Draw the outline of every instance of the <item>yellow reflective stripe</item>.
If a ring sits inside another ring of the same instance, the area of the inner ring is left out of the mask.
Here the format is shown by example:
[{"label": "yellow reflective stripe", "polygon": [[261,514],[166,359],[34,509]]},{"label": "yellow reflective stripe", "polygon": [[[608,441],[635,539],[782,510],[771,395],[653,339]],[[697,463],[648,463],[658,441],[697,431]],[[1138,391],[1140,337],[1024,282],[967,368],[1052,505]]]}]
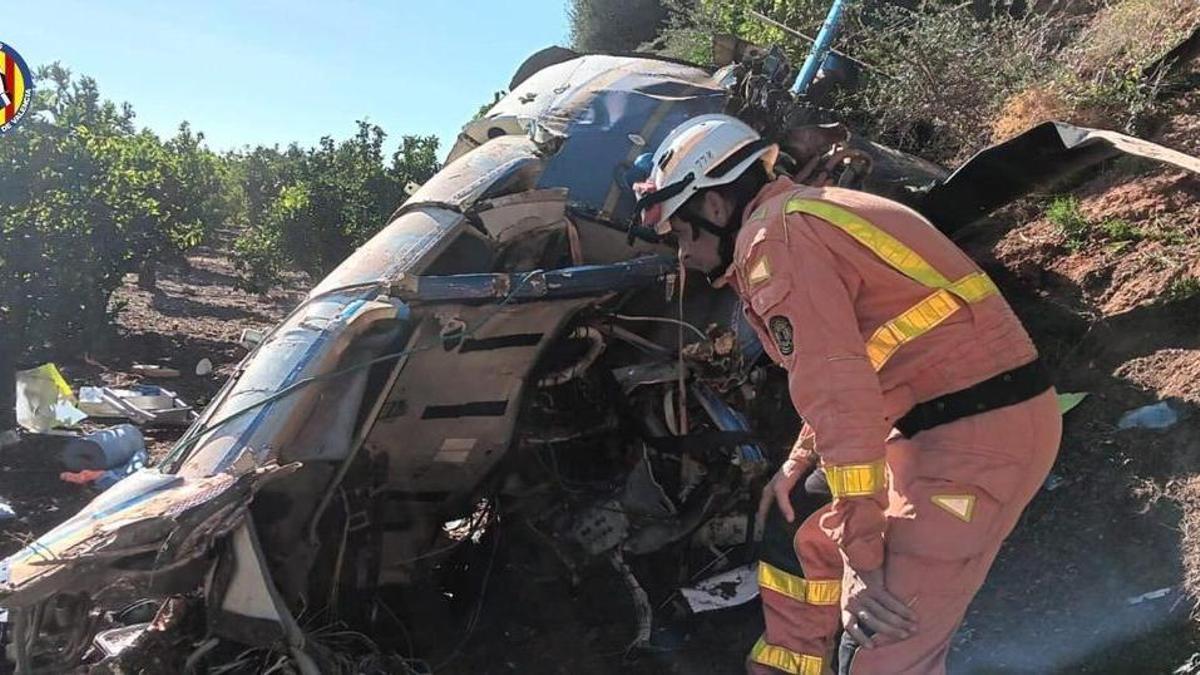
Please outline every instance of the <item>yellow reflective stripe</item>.
[{"label": "yellow reflective stripe", "polygon": [[750,657],[754,662],[774,668],[793,675],[821,675],[824,663],[822,657],[792,651],[785,648],[766,643],[761,636],[752,649]]},{"label": "yellow reflective stripe", "polygon": [[866,496],[872,495],[884,489],[886,484],[886,476],[885,461],[881,459],[872,463],[847,465],[824,466],[827,480],[833,497],[838,498]]},{"label": "yellow reflective stripe", "polygon": [[873,367],[876,371],[880,370],[883,366],[900,347],[933,329],[959,309],[960,305],[949,291],[938,290],[900,315],[880,326],[866,343],[867,353]]},{"label": "yellow reflective stripe", "polygon": [[978,272],[966,276],[954,283],[946,289],[965,301],[969,303],[975,303],[993,295],[999,295],[999,289],[989,277],[983,272]]},{"label": "yellow reflective stripe", "polygon": [[984,273],[975,273],[955,283],[952,288],[938,290],[898,316],[879,327],[866,342],[867,354],[874,369],[878,372],[900,347],[928,332],[954,314],[961,306],[955,295],[970,304],[1000,293],[994,283]]},{"label": "yellow reflective stripe", "polygon": [[968,303],[974,303],[1000,293],[994,283],[984,272],[974,272],[952,283],[916,253],[888,233],[851,211],[823,201],[794,197],[785,204],[785,213],[803,213],[820,218],[841,229],[871,251],[887,264],[911,279],[937,291],[893,319],[880,326],[866,343],[867,354],[874,369],[878,372],[899,348],[933,329],[961,307],[956,298]]},{"label": "yellow reflective stripe", "polygon": [[813,605],[838,605],[840,601],[840,580],[811,580],[788,573],[765,562],[760,562],[758,569],[758,581],[761,588],[772,590],[800,602]]},{"label": "yellow reflective stripe", "polygon": [[838,227],[870,250],[888,264],[906,276],[930,288],[946,288],[952,283],[915,252],[893,236],[853,212],[823,201],[794,197],[786,202],[785,213],[803,213],[820,218]]}]

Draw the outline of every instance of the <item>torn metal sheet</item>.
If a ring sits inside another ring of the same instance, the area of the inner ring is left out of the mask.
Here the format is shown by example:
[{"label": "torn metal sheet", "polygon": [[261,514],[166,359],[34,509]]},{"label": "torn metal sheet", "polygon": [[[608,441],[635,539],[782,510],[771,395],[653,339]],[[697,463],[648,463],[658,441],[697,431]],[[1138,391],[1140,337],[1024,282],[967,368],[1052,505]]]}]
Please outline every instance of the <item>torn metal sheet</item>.
[{"label": "torn metal sheet", "polygon": [[1038,188],[1109,159],[1126,154],[1158,161],[1200,174],[1200,160],[1164,146],[1116,132],[1077,126],[1061,122],[1046,122],[1004,142],[981,151],[956,170],[944,181],[925,192],[914,195],[905,200],[945,232],[951,232]]},{"label": "torn metal sheet", "polygon": [[79,393],[79,408],[93,418],[125,418],[140,424],[188,425],[196,416],[192,408],[172,391],[156,385],[134,385],[127,388],[81,386]]},{"label": "torn metal sheet", "polygon": [[119,655],[138,641],[150,626],[150,621],[107,630],[97,633],[93,643],[104,652],[105,657],[114,657]]}]

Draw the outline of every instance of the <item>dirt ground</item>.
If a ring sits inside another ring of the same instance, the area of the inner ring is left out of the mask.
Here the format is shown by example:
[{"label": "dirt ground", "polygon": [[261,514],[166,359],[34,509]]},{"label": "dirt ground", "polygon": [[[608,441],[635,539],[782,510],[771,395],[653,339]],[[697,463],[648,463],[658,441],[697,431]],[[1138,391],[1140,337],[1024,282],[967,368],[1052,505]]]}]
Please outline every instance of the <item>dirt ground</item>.
[{"label": "dirt ground", "polygon": [[[1066,419],[1065,438],[1055,472],[1007,544],[952,647],[952,673],[1169,672],[1189,662],[1200,647],[1191,617],[1200,569],[1200,291],[1187,296],[1185,279],[1200,279],[1200,177],[1137,162],[1117,161],[1073,189],[1088,220],[1123,219],[1143,234],[1134,241],[1114,242],[1098,235],[1077,251],[1068,249],[1057,226],[1044,217],[1045,199],[1033,199],[959,235],[960,242],[998,281],[1055,371],[1059,390],[1090,394]],[[481,603],[471,600],[442,618],[456,639],[431,660],[443,673],[735,673],[762,627],[757,605],[692,617],[674,611],[670,593],[650,598],[665,619],[655,626],[655,650],[632,655],[624,649],[633,632],[632,609],[616,576],[603,565],[581,571],[584,583],[573,587],[554,559],[528,540],[500,531],[500,540],[485,539],[470,556],[472,588],[483,590]],[[182,370],[178,379],[158,381],[200,408],[210,399],[246,352],[236,343],[244,328],[269,328],[299,300],[299,283],[262,297],[237,291],[232,266],[218,248],[199,251],[182,269],[162,271],[155,292],[138,289],[132,277],[118,294],[121,337],[104,353],[63,356],[57,361],[72,384],[130,384],[133,363],[158,363]],[[20,516],[0,526],[0,554],[6,554],[75,512],[96,493],[58,480],[54,438],[39,438],[0,453],[0,491]],[[1169,101],[1153,138],[1193,154],[1200,154],[1200,89]],[[1124,412],[1165,398],[1175,404],[1184,419],[1163,431],[1117,429]],[[167,428],[147,433],[152,453],[161,458],[180,431]],[[193,370],[200,358],[212,359],[216,372],[198,377]]]},{"label": "dirt ground", "polygon": [[[215,394],[247,352],[237,343],[245,328],[266,329],[278,322],[303,297],[295,284],[262,297],[237,290],[235,272],[228,257],[219,248],[201,248],[180,268],[161,271],[155,291],[140,289],[131,274],[112,299],[119,312],[118,333],[105,350],[92,354],[62,354],[54,360],[72,386],[126,386],[137,383],[157,384],[173,391],[199,411]],[[13,506],[18,518],[0,523],[0,555],[7,556],[83,507],[99,492],[91,488],[63,482],[58,476],[63,469],[56,458],[64,440],[58,436],[27,437],[20,445],[0,451],[0,495]],[[183,430],[180,426],[142,429],[153,461],[165,455]],[[180,370],[181,377],[168,379],[146,379],[131,368],[135,364],[158,364]],[[196,376],[196,364],[206,357],[214,364],[212,374]],[[108,426],[88,420],[83,424],[85,430]]]},{"label": "dirt ground", "polygon": [[[1188,621],[1195,605],[1200,526],[1200,485],[1193,477],[1200,473],[1200,329],[1200,293],[1175,292],[1200,275],[1200,176],[1121,160],[1073,190],[1088,221],[1125,220],[1144,235],[1137,241],[1114,243],[1101,235],[1076,252],[1068,249],[1056,225],[1041,217],[1039,204],[1027,204],[970,230],[960,241],[996,277],[1055,369],[1059,391],[1088,392],[1091,396],[1065,418],[1064,444],[1048,488],[1036,499],[1002,553],[954,646],[952,670],[967,672],[1168,672],[1186,663],[1197,649],[1194,625]],[[1200,152],[1200,96],[1195,91],[1169,102],[1154,139],[1193,154]],[[1117,429],[1117,422],[1127,410],[1169,399],[1183,420],[1162,431]]]}]

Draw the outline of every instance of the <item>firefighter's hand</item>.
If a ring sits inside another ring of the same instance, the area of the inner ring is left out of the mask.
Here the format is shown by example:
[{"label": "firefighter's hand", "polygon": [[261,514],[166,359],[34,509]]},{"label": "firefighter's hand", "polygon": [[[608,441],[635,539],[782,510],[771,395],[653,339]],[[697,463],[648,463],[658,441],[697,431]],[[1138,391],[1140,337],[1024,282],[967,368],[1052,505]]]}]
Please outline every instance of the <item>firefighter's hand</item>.
[{"label": "firefighter's hand", "polygon": [[794,521],[795,516],[790,497],[792,491],[800,479],[804,476],[815,460],[815,456],[794,456],[787,459],[763,489],[756,519],[756,532],[761,534],[768,513],[774,500],[789,523]]},{"label": "firefighter's hand", "polygon": [[868,572],[858,572],[848,565],[844,566],[841,603],[843,626],[855,641],[867,649],[876,647],[872,637],[877,634],[887,636],[896,640],[906,640],[917,630],[916,615],[909,606],[886,589],[882,567]]}]

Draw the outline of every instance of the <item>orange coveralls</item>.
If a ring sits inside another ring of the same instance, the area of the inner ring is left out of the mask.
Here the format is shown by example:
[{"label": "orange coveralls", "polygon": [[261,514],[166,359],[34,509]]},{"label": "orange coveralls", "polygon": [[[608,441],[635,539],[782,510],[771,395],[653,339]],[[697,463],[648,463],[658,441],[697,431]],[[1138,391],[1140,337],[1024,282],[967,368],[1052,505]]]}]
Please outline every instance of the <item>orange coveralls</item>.
[{"label": "orange coveralls", "polygon": [[806,426],[801,437],[811,434],[834,499],[800,524],[792,540],[793,564],[761,562],[758,573],[767,628],[750,654],[750,672],[814,675],[828,671],[840,620],[843,556],[859,571],[884,567],[887,589],[914,608],[919,629],[912,638],[895,642],[877,634],[875,649],[842,650],[841,673],[943,673],[950,640],[1007,535],[1045,479],[1056,457],[1062,425],[1053,388],[1024,402],[956,420],[904,438],[892,425],[916,404],[967,388],[1037,359],[1031,339],[994,285],[962,251],[917,213],[883,197],[836,188],[810,188],[781,177],[765,187],[746,209],[727,278],[745,302],[747,315],[771,358],[788,370],[790,395]]}]

